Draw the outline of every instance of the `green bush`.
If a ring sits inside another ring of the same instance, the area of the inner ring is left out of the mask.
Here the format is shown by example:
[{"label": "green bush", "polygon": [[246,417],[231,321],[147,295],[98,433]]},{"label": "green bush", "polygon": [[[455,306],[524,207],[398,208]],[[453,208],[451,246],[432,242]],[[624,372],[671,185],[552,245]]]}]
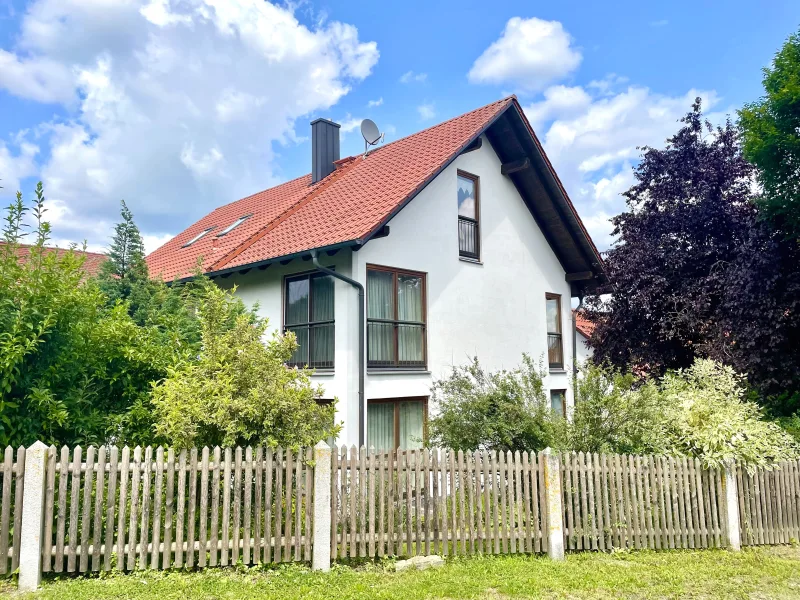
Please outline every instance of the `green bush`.
[{"label": "green bush", "polygon": [[522,365],[510,371],[486,372],[476,357],[466,365],[453,367],[448,376],[438,380],[432,385],[431,398],[434,410],[428,426],[429,440],[432,445],[467,451],[482,450],[513,451],[535,450],[562,446],[566,423],[564,419],[553,415],[549,409],[543,381],[545,374],[541,365],[537,368],[529,356],[523,355]]},{"label": "green bush", "polygon": [[306,446],[336,435],[340,427],[334,424],[334,405],[322,406],[315,401],[321,397],[322,389],[312,384],[309,371],[284,366],[296,348],[294,335],[275,335],[267,341],[263,340],[268,323],[251,312],[243,311],[241,301],[233,296],[234,290],[223,290],[208,281],[197,305],[201,331],[202,349],[196,359],[183,361],[170,369],[167,377],[154,386],[151,400],[155,410],[157,433],[176,447],[257,445],[293,447]]},{"label": "green bush", "polygon": [[700,458],[705,466],[718,467],[730,459],[752,467],[765,466],[797,457],[797,446],[792,436],[775,423],[764,419],[761,407],[745,398],[747,388],[745,377],[736,373],[732,368],[709,359],[697,359],[690,368],[667,373],[660,383],[660,390],[669,437],[675,452]]},{"label": "green bush", "polygon": [[625,374],[611,366],[600,366],[587,362],[581,368],[575,392],[576,400],[572,420],[568,428],[568,445],[571,450],[589,452],[643,454],[659,454],[667,451],[670,446],[667,434],[657,385],[651,381],[640,382],[632,373]]}]

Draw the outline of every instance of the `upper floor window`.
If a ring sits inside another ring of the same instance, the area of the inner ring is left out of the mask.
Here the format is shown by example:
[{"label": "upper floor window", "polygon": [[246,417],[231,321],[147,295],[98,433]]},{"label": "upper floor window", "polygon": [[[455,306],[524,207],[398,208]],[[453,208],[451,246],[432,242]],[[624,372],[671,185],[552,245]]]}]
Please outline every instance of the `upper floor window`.
[{"label": "upper floor window", "polygon": [[367,270],[367,329],[368,367],[375,367],[417,369],[424,368],[426,364],[425,299],[425,276],[421,273],[379,267],[369,266]]},{"label": "upper floor window", "polygon": [[297,338],[298,346],[288,364],[292,366],[307,366],[313,368],[334,368],[334,282],[332,277],[321,273],[309,273],[285,278],[284,331],[293,331]]},{"label": "upper floor window", "polygon": [[563,356],[563,344],[561,322],[561,295],[548,293],[546,296],[546,314],[549,368],[562,369],[564,365]]},{"label": "upper floor window", "polygon": [[458,221],[459,255],[466,258],[479,259],[480,255],[479,199],[479,177],[458,170]]}]

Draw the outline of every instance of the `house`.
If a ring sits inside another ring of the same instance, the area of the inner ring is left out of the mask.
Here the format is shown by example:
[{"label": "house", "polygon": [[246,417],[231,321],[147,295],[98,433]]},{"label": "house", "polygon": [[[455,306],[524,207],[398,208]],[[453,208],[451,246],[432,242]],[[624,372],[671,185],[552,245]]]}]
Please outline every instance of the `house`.
[{"label": "house", "polygon": [[573,357],[571,299],[592,289],[604,278],[602,261],[515,97],[511,96],[376,149],[365,156],[339,157],[339,125],[321,118],[312,122],[312,173],[216,209],[147,257],[150,272],[169,280],[187,278],[199,262],[203,271],[225,287],[237,285],[237,293],[246,303],[255,303],[274,329],[295,332],[300,345],[291,363],[316,368],[314,379],[325,386],[326,396],[339,398],[337,419],[344,423],[339,443],[380,447],[414,447],[424,435],[431,383],[475,354],[489,370],[518,366],[523,351],[543,360],[548,371],[546,384],[556,410],[567,410]]},{"label": "house", "polygon": [[[72,249],[72,251],[75,255],[84,259],[81,267],[86,277],[93,277],[99,274],[101,266],[108,259],[105,254]],[[26,262],[30,255],[32,245],[24,244],[17,244],[16,252],[19,263]],[[56,253],[59,258],[70,251],[62,248],[50,247],[44,247],[45,254]],[[0,246],[5,245],[5,242],[0,242]]]},{"label": "house", "polygon": [[595,323],[586,318],[582,311],[573,311],[575,320],[575,328],[577,333],[576,356],[578,362],[581,363],[589,359],[593,354],[593,349],[589,345],[589,341],[595,328]]}]

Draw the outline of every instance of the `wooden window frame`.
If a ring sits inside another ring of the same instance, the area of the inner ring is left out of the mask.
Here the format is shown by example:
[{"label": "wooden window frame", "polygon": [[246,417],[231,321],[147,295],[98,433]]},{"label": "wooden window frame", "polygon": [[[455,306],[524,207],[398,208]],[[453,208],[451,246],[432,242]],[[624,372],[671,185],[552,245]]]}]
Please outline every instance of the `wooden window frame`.
[{"label": "wooden window frame", "polygon": [[[394,407],[393,446],[393,450],[399,450],[400,432],[400,404],[404,402],[422,402],[423,406],[423,434],[422,445],[427,444],[428,438],[428,406],[429,396],[415,396],[413,397],[401,397],[393,398],[371,399],[367,400],[367,414],[369,414],[369,406],[373,404],[382,404],[393,403]],[[372,442],[367,440],[368,444]]]},{"label": "wooden window frame", "polygon": [[554,393],[560,393],[562,396],[562,415],[566,420],[567,416],[567,389],[550,389],[550,407],[552,412],[552,398]]},{"label": "wooden window frame", "polygon": [[459,257],[480,261],[481,259],[481,251],[482,247],[481,240],[480,209],[481,205],[480,200],[480,177],[471,173],[457,169],[457,177],[462,177],[473,181],[475,193],[475,219],[474,219],[457,214],[459,225],[462,220],[475,224],[476,237],[475,244],[477,252],[473,253],[462,251],[460,247],[460,238],[459,241]]},{"label": "wooden window frame", "polygon": [[[286,274],[282,277],[281,297],[281,313],[282,325],[281,330],[284,334],[291,328],[301,327],[305,326],[309,332],[308,338],[309,342],[308,356],[309,362],[306,364],[317,372],[332,372],[335,368],[336,347],[335,340],[335,308],[336,304],[335,297],[335,279],[334,282],[334,317],[332,320],[318,321],[311,321],[312,304],[311,281],[312,276],[325,277],[332,277],[318,270],[308,270],[296,273]],[[289,281],[304,278],[309,278],[309,284],[308,321],[303,324],[286,325],[286,318],[288,286]],[[331,366],[317,367],[310,366],[310,353],[311,349],[310,342],[310,331],[312,325],[324,325],[327,324],[333,325],[334,345],[334,354]],[[286,363],[290,366],[306,366],[293,363]],[[335,267],[327,267],[333,270]]]},{"label": "wooden window frame", "polygon": [[[379,265],[367,264],[366,269],[366,277],[369,278],[369,271],[377,271],[393,273],[393,297],[394,319],[377,319],[368,317],[369,297],[366,298],[367,306],[366,314],[367,332],[367,368],[381,370],[418,371],[427,371],[427,273]],[[398,316],[398,278],[402,275],[420,277],[422,281],[422,321],[399,321]],[[370,364],[369,357],[369,322],[388,323],[393,323],[394,365],[376,364]],[[407,323],[422,326],[423,356],[422,364],[414,365],[399,365],[399,344],[398,323]],[[367,285],[367,296],[369,294]]]},{"label": "wooden window frame", "polygon": [[[549,292],[545,294],[546,298],[546,306],[545,317],[547,313],[547,300],[557,300],[557,322],[558,331],[553,332],[549,331],[549,327],[547,325],[547,316],[545,319],[546,323],[548,347],[548,363],[550,369],[564,369],[564,349],[562,325],[562,295]],[[561,352],[561,359],[560,363],[554,363],[549,361],[549,346],[550,336],[557,336],[559,341]]]}]

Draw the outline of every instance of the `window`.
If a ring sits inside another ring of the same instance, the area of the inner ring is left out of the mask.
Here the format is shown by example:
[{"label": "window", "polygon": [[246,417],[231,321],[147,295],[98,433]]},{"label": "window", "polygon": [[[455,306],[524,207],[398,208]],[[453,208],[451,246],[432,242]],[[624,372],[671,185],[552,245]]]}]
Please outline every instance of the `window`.
[{"label": "window", "polygon": [[551,409],[553,413],[566,418],[566,390],[551,390],[550,394],[551,404]]},{"label": "window", "polygon": [[425,425],[427,418],[427,398],[399,398],[383,400],[369,400],[367,410],[367,442],[369,446],[374,446],[376,450],[387,451],[397,449],[417,449],[422,447],[425,434]]},{"label": "window", "polygon": [[222,231],[218,233],[216,237],[221,237],[225,235],[230,232],[237,227],[246,220],[252,216],[252,214],[248,214],[240,217],[230,225]]},{"label": "window", "polygon": [[426,366],[425,329],[425,278],[424,274],[372,266],[367,267],[367,337],[368,367],[410,369],[422,369]]},{"label": "window", "polygon": [[198,234],[193,238],[182,246],[184,248],[189,246],[198,241],[215,228],[214,226],[207,228]]},{"label": "window", "polygon": [[561,327],[561,295],[553,294],[548,293],[546,296],[546,310],[548,353],[549,368],[554,369],[562,369],[564,365],[563,358],[563,343]]},{"label": "window", "polygon": [[334,282],[330,276],[320,273],[310,273],[285,278],[284,331],[293,331],[297,338],[298,346],[288,364],[292,366],[307,366],[313,368],[334,368]]},{"label": "window", "polygon": [[460,171],[457,176],[458,186],[458,221],[459,255],[466,258],[480,259],[479,206],[479,178],[473,175]]}]

